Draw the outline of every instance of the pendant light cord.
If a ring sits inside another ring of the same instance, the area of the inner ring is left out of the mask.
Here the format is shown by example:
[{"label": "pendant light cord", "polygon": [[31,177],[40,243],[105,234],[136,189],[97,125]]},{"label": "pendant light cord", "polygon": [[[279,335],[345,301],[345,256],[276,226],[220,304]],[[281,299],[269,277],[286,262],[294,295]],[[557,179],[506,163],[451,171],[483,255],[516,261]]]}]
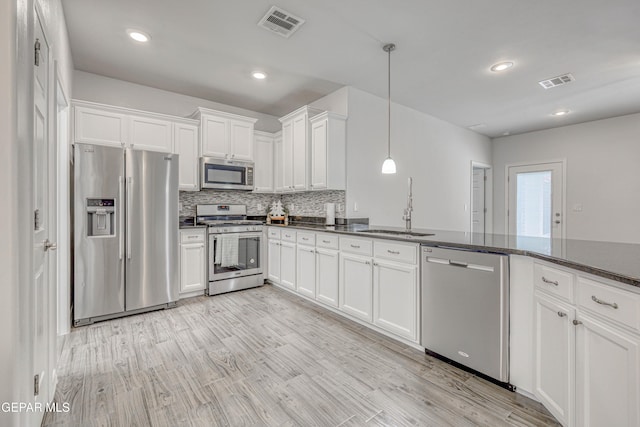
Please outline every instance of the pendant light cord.
[{"label": "pendant light cord", "polygon": [[383,46],[383,50],[388,53],[388,158],[390,158],[390,147],[391,125],[391,53],[396,47],[394,43],[390,43]]},{"label": "pendant light cord", "polygon": [[388,157],[390,158],[390,146],[391,124],[391,52],[394,46],[390,45],[388,51]]}]

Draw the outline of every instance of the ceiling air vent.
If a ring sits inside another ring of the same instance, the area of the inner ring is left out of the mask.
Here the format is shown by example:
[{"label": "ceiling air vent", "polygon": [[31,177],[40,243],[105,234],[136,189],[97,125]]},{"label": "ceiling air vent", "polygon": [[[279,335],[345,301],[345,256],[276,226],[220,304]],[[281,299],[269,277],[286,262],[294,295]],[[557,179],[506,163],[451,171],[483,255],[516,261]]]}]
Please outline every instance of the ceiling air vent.
[{"label": "ceiling air vent", "polygon": [[276,6],[272,6],[265,16],[259,21],[258,26],[262,27],[278,34],[286,38],[290,37],[290,36],[306,21]]},{"label": "ceiling air vent", "polygon": [[575,80],[573,76],[569,73],[562,75],[558,76],[545,80],[538,82],[544,89],[547,89],[566,84],[571,82]]}]

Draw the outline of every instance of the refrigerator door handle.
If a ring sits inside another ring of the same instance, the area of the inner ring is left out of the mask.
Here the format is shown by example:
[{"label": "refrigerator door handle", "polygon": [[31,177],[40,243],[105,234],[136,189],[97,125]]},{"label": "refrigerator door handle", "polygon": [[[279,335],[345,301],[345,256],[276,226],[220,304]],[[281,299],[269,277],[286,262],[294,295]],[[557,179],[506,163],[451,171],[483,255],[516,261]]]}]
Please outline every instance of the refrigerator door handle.
[{"label": "refrigerator door handle", "polygon": [[118,213],[118,226],[119,230],[117,230],[119,236],[118,251],[119,255],[119,259],[122,260],[123,256],[123,250],[124,242],[123,238],[124,232],[124,225],[123,221],[124,217],[124,186],[123,177],[119,175],[119,189],[118,202],[119,206]]},{"label": "refrigerator door handle", "polygon": [[126,188],[127,203],[126,216],[127,214],[126,229],[127,240],[126,242],[127,246],[126,249],[127,255],[127,259],[131,259],[131,215],[131,198],[133,178],[131,177],[127,177],[127,190]]}]

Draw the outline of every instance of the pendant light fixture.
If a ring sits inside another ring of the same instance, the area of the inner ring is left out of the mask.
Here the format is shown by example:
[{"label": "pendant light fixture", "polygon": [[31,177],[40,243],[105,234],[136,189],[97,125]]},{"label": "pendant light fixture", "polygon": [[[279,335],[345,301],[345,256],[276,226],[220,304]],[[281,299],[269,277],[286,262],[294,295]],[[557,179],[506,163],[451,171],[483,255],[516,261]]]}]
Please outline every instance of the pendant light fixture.
[{"label": "pendant light fixture", "polygon": [[394,43],[390,43],[383,46],[383,50],[388,53],[388,156],[384,161],[382,167],[382,174],[396,174],[396,165],[390,154],[391,116],[391,53],[396,47]]}]

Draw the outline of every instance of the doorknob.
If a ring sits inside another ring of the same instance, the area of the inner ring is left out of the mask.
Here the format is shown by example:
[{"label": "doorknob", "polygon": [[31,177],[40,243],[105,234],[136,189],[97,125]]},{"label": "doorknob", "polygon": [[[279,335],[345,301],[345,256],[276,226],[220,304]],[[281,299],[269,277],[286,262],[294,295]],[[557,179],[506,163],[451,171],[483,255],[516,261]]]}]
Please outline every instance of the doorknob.
[{"label": "doorknob", "polygon": [[555,220],[555,222],[554,220],[555,224],[559,224],[562,222],[559,220]]},{"label": "doorknob", "polygon": [[49,239],[46,239],[43,243],[44,251],[55,250],[57,249],[57,244],[49,241]]}]

